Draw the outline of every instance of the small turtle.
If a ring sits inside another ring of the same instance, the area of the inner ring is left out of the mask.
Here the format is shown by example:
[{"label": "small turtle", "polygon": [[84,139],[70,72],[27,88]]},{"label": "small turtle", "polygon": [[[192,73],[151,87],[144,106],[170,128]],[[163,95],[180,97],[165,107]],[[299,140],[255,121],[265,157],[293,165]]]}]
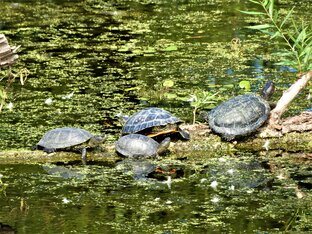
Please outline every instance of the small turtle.
[{"label": "small turtle", "polygon": [[86,148],[90,148],[94,147],[98,145],[104,141],[104,137],[91,135],[91,133],[83,129],[77,128],[73,128],[65,127],[63,128],[59,128],[53,129],[47,132],[41,139],[33,148],[36,149],[42,150],[48,153],[56,152],[54,151],[58,150],[62,150],[68,148],[74,150],[81,150],[82,158],[83,162],[87,161],[86,160],[86,152],[87,154]]},{"label": "small turtle", "polygon": [[170,142],[170,138],[168,137],[164,139],[161,143],[159,143],[153,139],[144,135],[138,134],[130,134],[128,135],[122,136],[116,143],[116,151],[120,154],[127,157],[137,158],[142,157],[151,157],[159,155],[166,151],[169,146]]},{"label": "small turtle", "polygon": [[122,135],[125,135],[133,133],[143,134],[150,137],[154,137],[159,135],[177,132],[180,133],[181,137],[186,140],[190,140],[190,135],[186,132],[182,130],[179,126],[183,121],[173,115],[167,111],[160,108],[150,107],[152,108],[147,108],[140,111],[128,118],[123,127],[122,131]]},{"label": "small turtle", "polygon": [[247,135],[253,132],[261,126],[268,118],[271,109],[269,104],[267,101],[268,99],[274,91],[274,85],[272,81],[268,81],[262,91],[262,97],[252,94],[239,95],[221,104],[210,111],[208,115],[208,122],[211,129],[215,132],[219,134],[226,140],[230,141],[238,137]]}]

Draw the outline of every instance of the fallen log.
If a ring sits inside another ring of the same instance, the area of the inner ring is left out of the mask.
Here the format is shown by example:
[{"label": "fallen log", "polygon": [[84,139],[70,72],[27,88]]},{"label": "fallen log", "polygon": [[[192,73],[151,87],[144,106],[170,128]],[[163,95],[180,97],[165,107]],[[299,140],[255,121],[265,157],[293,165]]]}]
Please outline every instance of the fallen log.
[{"label": "fallen log", "polygon": [[[213,133],[210,129],[207,124],[194,124],[181,126],[191,134],[191,140],[187,141],[180,141],[172,142],[170,146],[169,151],[163,158],[179,159],[183,158],[196,160],[200,158],[219,157],[226,155],[239,155],[243,153],[249,152],[268,155],[272,152],[281,154],[285,152],[289,153],[300,152],[304,158],[311,158],[303,155],[311,155],[312,151],[312,130],[302,132],[298,132],[295,128],[291,130],[278,136],[268,136],[264,137],[260,136],[261,131],[234,142],[228,142],[221,139],[221,137]],[[23,149],[21,150],[9,150],[0,152],[0,164],[7,163],[51,163],[55,162],[72,163],[81,163],[81,154],[69,152],[57,152],[52,154],[48,154],[42,151],[33,151],[29,149]],[[107,163],[113,163],[123,158],[115,154],[115,142],[110,141],[103,144],[100,151],[89,152],[87,156],[88,160],[88,164],[104,162]],[[302,119],[306,119],[306,115],[304,114]],[[284,120],[289,122],[289,119]]]}]

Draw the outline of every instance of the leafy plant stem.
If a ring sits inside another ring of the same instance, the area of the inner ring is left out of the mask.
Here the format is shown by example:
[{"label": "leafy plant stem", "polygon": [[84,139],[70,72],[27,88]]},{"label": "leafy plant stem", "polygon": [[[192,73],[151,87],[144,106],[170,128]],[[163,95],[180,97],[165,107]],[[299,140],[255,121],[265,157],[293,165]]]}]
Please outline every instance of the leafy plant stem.
[{"label": "leafy plant stem", "polygon": [[[299,66],[299,70],[301,70],[301,64],[300,59],[299,57],[297,52],[296,54],[296,51],[295,47],[291,45],[290,41],[287,39],[286,35],[283,31],[281,27],[279,27],[279,26],[275,20],[274,20],[273,16],[273,12],[270,12],[270,7],[268,8],[266,8],[264,3],[263,2],[262,6],[265,12],[273,24],[274,26],[278,31],[286,43],[287,45],[291,50],[296,57],[297,62]],[[274,0],[270,0],[268,4],[272,5],[274,4]]]}]

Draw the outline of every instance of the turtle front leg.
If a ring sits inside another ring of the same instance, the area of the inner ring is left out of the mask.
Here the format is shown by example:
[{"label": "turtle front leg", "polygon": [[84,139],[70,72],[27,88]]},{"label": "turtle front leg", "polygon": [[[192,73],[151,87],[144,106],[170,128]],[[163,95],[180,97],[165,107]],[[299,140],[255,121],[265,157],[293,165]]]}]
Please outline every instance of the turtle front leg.
[{"label": "turtle front leg", "polygon": [[87,157],[87,152],[86,148],[83,148],[81,151],[81,156],[82,164],[85,165],[86,165]]}]

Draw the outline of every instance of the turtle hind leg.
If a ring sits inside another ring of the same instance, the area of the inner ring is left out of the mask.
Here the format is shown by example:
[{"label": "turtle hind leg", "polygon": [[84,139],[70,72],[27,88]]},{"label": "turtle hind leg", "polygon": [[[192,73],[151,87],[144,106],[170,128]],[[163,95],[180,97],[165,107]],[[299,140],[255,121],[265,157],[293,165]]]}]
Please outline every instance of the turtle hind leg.
[{"label": "turtle hind leg", "polygon": [[44,150],[42,149],[44,148],[39,145],[34,145],[30,148],[33,150]]},{"label": "turtle hind leg", "polygon": [[49,154],[52,153],[56,152],[56,149],[54,148],[43,148],[43,151]]}]

